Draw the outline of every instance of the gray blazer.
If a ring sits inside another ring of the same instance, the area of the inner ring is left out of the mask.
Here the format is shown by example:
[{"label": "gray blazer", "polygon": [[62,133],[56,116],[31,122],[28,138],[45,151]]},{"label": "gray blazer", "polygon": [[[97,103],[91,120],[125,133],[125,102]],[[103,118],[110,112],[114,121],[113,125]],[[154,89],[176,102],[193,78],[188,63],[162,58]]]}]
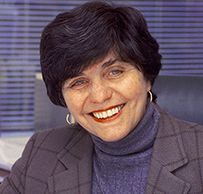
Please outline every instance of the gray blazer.
[{"label": "gray blazer", "polygon": [[[63,194],[91,194],[92,160],[93,144],[90,135],[85,130],[80,127],[73,126],[73,127],[66,126],[41,132],[34,134],[27,144],[22,156],[14,165],[10,176],[4,179],[0,187],[0,194],[13,194],[17,193],[24,194],[46,194],[50,193]],[[154,145],[151,161],[146,190],[146,194],[187,194],[185,193],[198,194],[203,193],[203,126],[179,120],[174,118],[158,107],[160,112],[160,121],[159,130]]]}]

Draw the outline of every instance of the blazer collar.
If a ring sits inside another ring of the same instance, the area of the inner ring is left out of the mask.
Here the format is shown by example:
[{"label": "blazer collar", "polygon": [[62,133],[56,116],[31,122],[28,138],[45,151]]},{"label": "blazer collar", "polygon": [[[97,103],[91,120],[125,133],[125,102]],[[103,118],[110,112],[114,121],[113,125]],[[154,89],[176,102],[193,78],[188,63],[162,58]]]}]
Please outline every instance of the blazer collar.
[{"label": "blazer collar", "polygon": [[161,109],[159,106],[157,106],[159,110],[160,114],[160,120],[158,134],[157,134],[153,149],[147,183],[146,194],[155,193],[169,193],[174,194],[172,193],[180,194],[178,193],[184,194],[188,193],[190,189],[190,184],[185,182],[177,177],[170,172],[172,172],[189,162],[184,149],[179,126],[174,118]]},{"label": "blazer collar", "polygon": [[54,175],[48,179],[48,185],[50,194],[51,193],[55,193],[66,194],[64,193],[74,194],[78,193],[83,194],[87,194],[91,193],[92,173],[92,159],[93,143],[90,136],[85,130],[82,130],[78,132],[78,133],[64,149],[58,154],[58,158],[63,164],[67,169],[67,170],[61,173]]}]

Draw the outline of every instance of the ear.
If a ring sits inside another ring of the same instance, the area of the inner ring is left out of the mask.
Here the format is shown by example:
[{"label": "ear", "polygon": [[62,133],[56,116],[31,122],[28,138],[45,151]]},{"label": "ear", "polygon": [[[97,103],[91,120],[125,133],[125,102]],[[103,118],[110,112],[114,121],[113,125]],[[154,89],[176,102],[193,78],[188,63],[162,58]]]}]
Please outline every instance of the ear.
[{"label": "ear", "polygon": [[151,83],[148,79],[147,84],[147,91],[148,93],[151,89]]}]

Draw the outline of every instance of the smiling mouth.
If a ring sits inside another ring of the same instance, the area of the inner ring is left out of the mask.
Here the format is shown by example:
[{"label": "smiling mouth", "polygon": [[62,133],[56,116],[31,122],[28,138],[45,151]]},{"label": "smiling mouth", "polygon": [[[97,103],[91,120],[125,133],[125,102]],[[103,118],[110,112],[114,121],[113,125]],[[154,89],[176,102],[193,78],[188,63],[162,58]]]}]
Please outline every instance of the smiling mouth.
[{"label": "smiling mouth", "polygon": [[96,112],[91,113],[92,116],[97,119],[106,119],[111,117],[119,113],[124,106],[126,104],[122,104],[122,105],[117,106],[106,111],[102,111]]}]

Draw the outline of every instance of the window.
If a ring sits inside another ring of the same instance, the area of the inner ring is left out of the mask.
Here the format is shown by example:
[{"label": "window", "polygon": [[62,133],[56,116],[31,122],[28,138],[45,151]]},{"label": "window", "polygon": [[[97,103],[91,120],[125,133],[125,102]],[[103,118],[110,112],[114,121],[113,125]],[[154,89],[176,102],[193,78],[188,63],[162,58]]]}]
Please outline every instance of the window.
[{"label": "window", "polygon": [[[0,90],[0,130],[4,131],[9,130],[34,130],[34,105],[35,77],[36,73],[40,72],[39,57],[39,45],[41,32],[44,26],[50,22],[58,13],[71,9],[78,4],[84,3],[84,1],[52,0],[12,0],[8,1],[0,0]],[[153,1],[139,1],[116,1],[119,3],[128,4],[142,11],[147,20],[150,31],[158,41],[160,45],[160,51],[163,56],[163,69],[160,74],[176,74],[199,75],[203,75],[203,1],[189,1],[163,1],[159,0]]]}]

